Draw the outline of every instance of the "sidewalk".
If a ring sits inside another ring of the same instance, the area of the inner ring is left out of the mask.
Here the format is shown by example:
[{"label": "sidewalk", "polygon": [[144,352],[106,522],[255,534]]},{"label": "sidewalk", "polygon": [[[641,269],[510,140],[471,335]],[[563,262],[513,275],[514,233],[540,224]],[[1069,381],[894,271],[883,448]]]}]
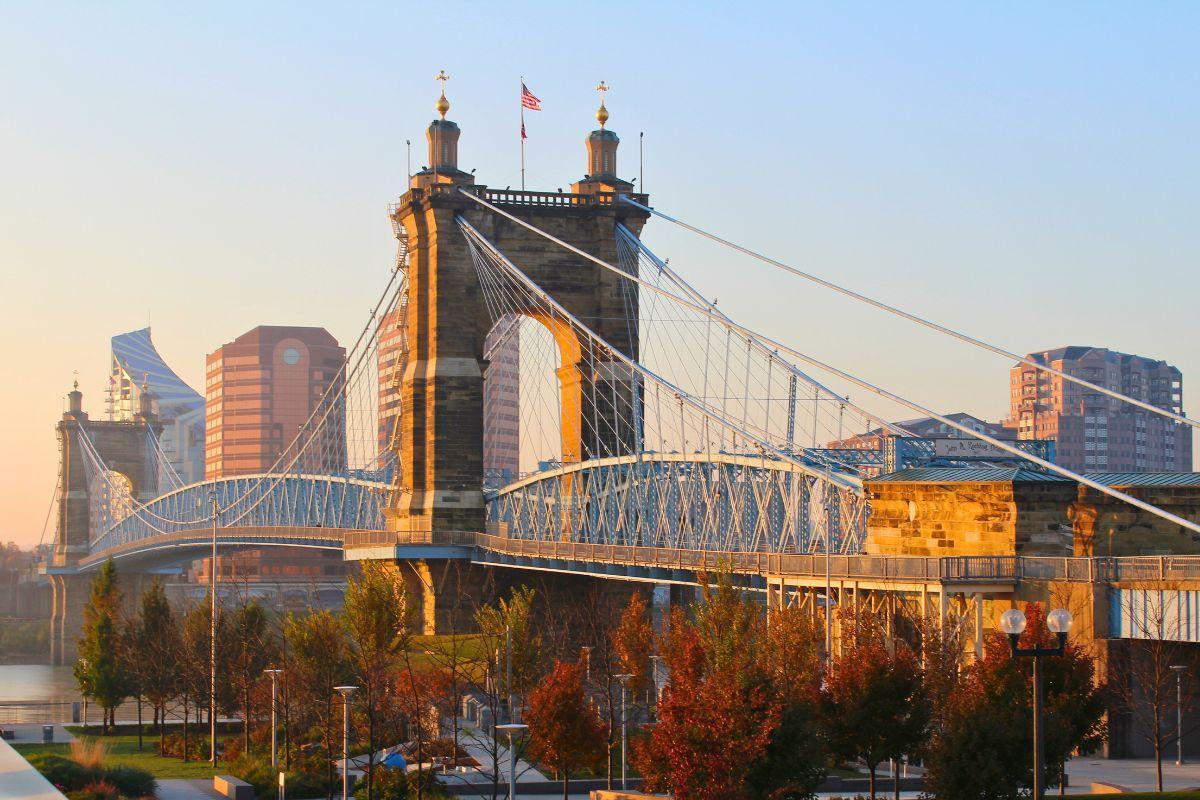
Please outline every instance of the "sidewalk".
[{"label": "sidewalk", "polygon": [[[19,723],[0,726],[7,730],[13,730],[15,734],[14,743],[26,744],[42,742],[42,731],[43,725],[39,723]],[[54,724],[54,743],[67,743],[75,741],[75,737],[66,730],[66,725],[71,723]]]},{"label": "sidewalk", "polygon": [[[1091,783],[1100,782],[1115,785],[1138,791],[1154,791],[1156,787],[1156,773],[1154,759],[1100,759],[1088,757],[1070,760],[1067,766],[1069,781],[1068,794],[1085,794],[1091,792]],[[1189,789],[1200,787],[1200,761],[1176,766],[1173,759],[1163,759],[1163,782],[1165,791]]]},{"label": "sidewalk", "polygon": [[64,795],[39,773],[18,753],[6,741],[0,740],[0,795],[8,800],[63,800]]}]

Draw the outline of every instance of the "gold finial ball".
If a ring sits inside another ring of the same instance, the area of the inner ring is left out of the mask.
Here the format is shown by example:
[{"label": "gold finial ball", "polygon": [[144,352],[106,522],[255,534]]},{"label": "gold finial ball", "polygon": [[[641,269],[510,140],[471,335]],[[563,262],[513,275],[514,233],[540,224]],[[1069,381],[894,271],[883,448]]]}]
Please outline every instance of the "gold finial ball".
[{"label": "gold finial ball", "polygon": [[442,119],[444,119],[450,107],[450,104],[443,91],[435,105],[435,109],[440,115]]},{"label": "gold finial ball", "polygon": [[597,111],[595,117],[602,128],[604,128],[609,118],[609,114],[602,100],[601,105]]}]

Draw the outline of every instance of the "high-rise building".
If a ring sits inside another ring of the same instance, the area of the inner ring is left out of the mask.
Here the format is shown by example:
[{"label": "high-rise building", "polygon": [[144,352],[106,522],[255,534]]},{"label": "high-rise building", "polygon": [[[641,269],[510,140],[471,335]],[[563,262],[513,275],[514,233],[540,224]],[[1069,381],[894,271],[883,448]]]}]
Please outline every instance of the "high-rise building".
[{"label": "high-rise building", "polygon": [[158,445],[184,485],[196,482],[204,478],[205,399],[181,379],[165,362],[154,346],[151,337],[152,330],[148,327],[111,337],[111,365],[106,402],[108,419],[116,421],[130,421],[138,414],[144,386],[151,396],[151,407],[163,426]]},{"label": "high-rise building", "polygon": [[485,340],[484,352],[489,362],[485,376],[483,391],[483,431],[484,443],[483,466],[487,482],[501,485],[515,479],[519,473],[520,461],[520,317],[508,316],[495,325]]},{"label": "high-rise building", "polygon": [[379,450],[384,453],[388,448],[396,446],[394,439],[397,433],[398,422],[403,411],[400,389],[407,358],[406,323],[407,306],[402,303],[400,307],[390,312],[382,318],[377,335],[377,357],[379,388],[378,408],[379,414]]},{"label": "high-rise building", "polygon": [[[269,471],[286,449],[293,453],[304,447],[304,470],[330,473],[346,469],[345,406],[335,384],[344,380],[346,352],[325,329],[310,327],[258,326],[207,356],[205,475],[210,478]],[[331,404],[316,417],[312,416],[322,403]],[[323,420],[320,424],[309,425],[310,418]]]},{"label": "high-rise building", "polygon": [[[313,327],[258,326],[207,356],[205,475],[209,478],[268,472],[286,450],[290,455],[305,450],[298,470],[325,473],[346,470],[345,405],[337,384],[344,380],[346,352],[325,329]],[[301,549],[248,550],[218,558],[221,578],[251,582],[308,582],[341,578],[346,572],[341,554]],[[201,582],[209,581],[210,560],[197,561],[191,577]],[[306,425],[320,408],[321,425]],[[303,425],[307,430],[298,441]]]},{"label": "high-rise building", "polygon": [[[1023,364],[1016,364],[1010,370],[1010,417],[1004,424],[1015,430],[1019,439],[1056,439],[1056,460],[1061,465],[1079,472],[1157,472],[1192,471],[1192,433],[1190,427]],[[1070,346],[1028,354],[1031,361],[1182,415],[1182,376],[1180,370],[1159,360],[1092,347]]]}]

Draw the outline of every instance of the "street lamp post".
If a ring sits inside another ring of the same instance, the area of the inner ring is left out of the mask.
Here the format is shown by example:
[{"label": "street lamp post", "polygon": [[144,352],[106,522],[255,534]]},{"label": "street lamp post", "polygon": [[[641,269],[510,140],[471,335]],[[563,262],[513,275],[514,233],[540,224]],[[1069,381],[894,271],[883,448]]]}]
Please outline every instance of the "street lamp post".
[{"label": "street lamp post", "polygon": [[343,729],[342,790],[342,800],[348,800],[349,781],[348,762],[349,736],[349,709],[350,695],[359,688],[351,685],[333,687],[342,695],[343,707]]},{"label": "street lamp post", "polygon": [[517,723],[495,725],[496,730],[505,733],[508,739],[509,777],[509,791],[508,796],[509,800],[515,800],[516,794],[516,766],[517,758],[515,749],[514,738],[527,730],[528,725]]},{"label": "street lamp post", "polygon": [[1044,742],[1041,661],[1044,656],[1060,656],[1064,653],[1068,630],[1072,622],[1071,614],[1066,609],[1055,609],[1046,616],[1046,626],[1057,638],[1057,645],[1049,648],[1037,647],[1023,648],[1019,647],[1019,640],[1026,627],[1026,619],[1024,613],[1018,609],[1011,609],[1001,615],[1000,629],[1009,636],[1013,657],[1031,657],[1033,661],[1032,693],[1033,697],[1033,800],[1044,800]]},{"label": "street lamp post", "polygon": [[1184,762],[1183,752],[1182,711],[1182,676],[1188,667],[1181,665],[1173,665],[1169,668],[1175,672],[1177,681],[1177,707],[1176,711],[1177,723],[1177,766],[1182,766]]},{"label": "street lamp post", "polygon": [[264,669],[264,673],[269,675],[271,679],[271,761],[272,773],[276,773],[278,768],[277,749],[277,677],[284,672],[278,668]]},{"label": "street lamp post", "polygon": [[210,620],[210,754],[211,765],[215,768],[217,763],[216,718],[216,693],[217,677],[216,653],[217,611],[218,606],[217,599],[218,564],[217,559],[217,536],[219,509],[216,491],[210,491],[209,496],[212,512],[210,590],[211,597]]},{"label": "street lamp post", "polygon": [[627,700],[626,695],[628,682],[634,675],[627,673],[614,675],[618,679],[621,685],[621,786],[623,791],[627,789]]}]

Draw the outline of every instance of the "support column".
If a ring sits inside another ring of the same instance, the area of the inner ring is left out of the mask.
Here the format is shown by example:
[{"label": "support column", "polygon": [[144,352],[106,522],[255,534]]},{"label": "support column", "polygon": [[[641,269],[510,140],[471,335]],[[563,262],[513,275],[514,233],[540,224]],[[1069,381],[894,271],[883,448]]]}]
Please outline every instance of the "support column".
[{"label": "support column", "polygon": [[975,605],[974,655],[977,661],[983,658],[983,625],[984,621],[983,608],[983,597],[981,593],[974,593]]}]

